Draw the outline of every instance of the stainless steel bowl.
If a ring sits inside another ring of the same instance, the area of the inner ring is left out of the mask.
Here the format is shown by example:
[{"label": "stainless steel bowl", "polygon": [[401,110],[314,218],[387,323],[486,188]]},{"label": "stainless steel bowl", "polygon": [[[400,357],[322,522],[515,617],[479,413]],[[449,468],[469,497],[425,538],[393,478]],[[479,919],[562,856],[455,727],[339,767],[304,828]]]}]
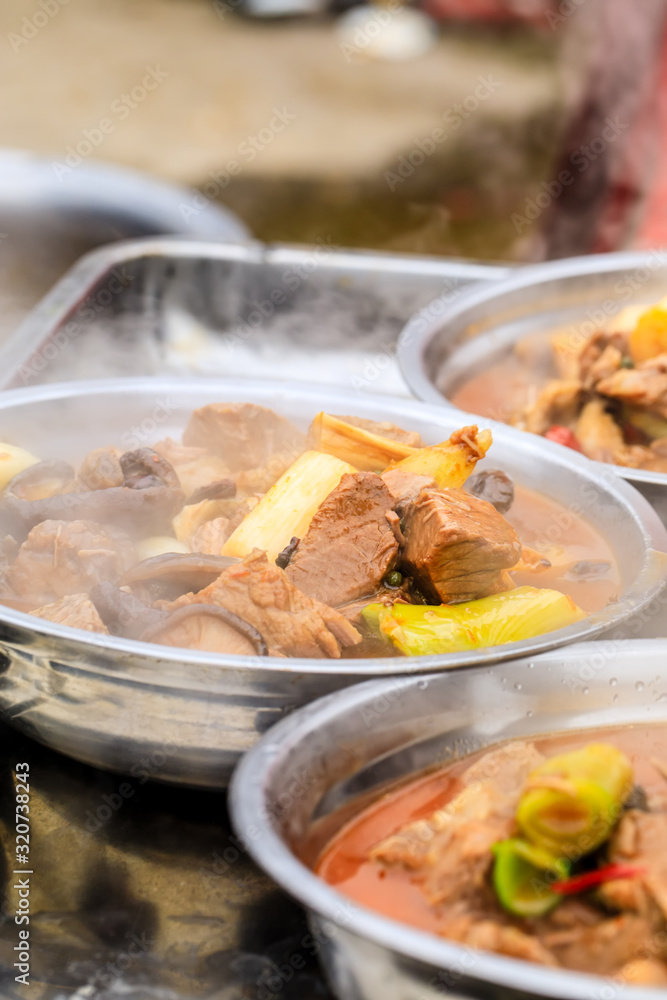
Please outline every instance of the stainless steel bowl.
[{"label": "stainless steel bowl", "polygon": [[589,1000],[622,997],[626,1000],[645,1000],[646,996],[664,995],[598,977],[553,969],[472,950],[388,919],[351,901],[318,878],[309,868],[324,842],[357,810],[375,800],[393,784],[425,769],[505,740],[530,738],[554,731],[577,730],[622,724],[667,723],[667,642],[657,641],[587,643],[537,657],[519,659],[495,669],[376,681],[331,695],[283,720],[242,760],[230,788],[230,804],[236,832],[255,862],[308,909],[312,932],[306,944],[320,955],[333,990],[343,1000],[456,1000]]},{"label": "stainless steel bowl", "polygon": [[[651,304],[667,295],[667,252],[656,250],[649,252],[617,253],[566,259],[523,269],[515,275],[465,292],[452,303],[445,298],[435,299],[412,317],[399,337],[398,358],[403,376],[416,396],[428,402],[450,404],[449,395],[472,375],[502,356],[519,340],[531,333],[552,332],[557,328],[571,328],[573,337],[582,338],[591,333],[601,321],[616,316],[625,306],[641,303]],[[667,520],[667,474],[612,466],[621,476],[634,484],[658,510],[663,520]]]},{"label": "stainless steel bowl", "polygon": [[[621,569],[624,588],[619,600],[575,625],[534,639],[478,651],[425,658],[336,660],[276,659],[225,656],[174,649],[77,631],[0,607],[0,711],[10,722],[48,745],[87,763],[132,773],[149,761],[151,777],[210,787],[225,784],[233,764],[281,715],[323,694],[372,677],[465,667],[534,653],[588,637],[613,627],[636,630],[662,619],[663,587],[667,571],[667,532],[646,502],[608,469],[605,476],[582,457],[537,438],[491,423],[495,437],[490,463],[505,468],[521,485],[546,492],[566,507],[566,519],[578,515],[591,519],[610,541]],[[170,380],[154,378],[62,384],[0,393],[0,440],[19,443],[38,455],[77,460],[94,447],[115,443],[150,443],[166,435],[179,436],[192,409],[214,400],[250,401],[272,407],[305,428],[318,410],[387,419],[420,432],[428,443],[443,440],[467,418],[459,412],[381,397],[345,395],[323,387],[261,381]]]},{"label": "stainless steel bowl", "polygon": [[53,162],[26,152],[0,149],[0,342],[12,331],[39,299],[81,255],[99,246],[125,239],[155,235],[179,234],[209,240],[243,241],[251,238],[247,227],[229,210],[209,202],[186,222],[181,209],[191,200],[191,192],[138,172],[99,162],[82,163],[78,167],[55,173]]}]

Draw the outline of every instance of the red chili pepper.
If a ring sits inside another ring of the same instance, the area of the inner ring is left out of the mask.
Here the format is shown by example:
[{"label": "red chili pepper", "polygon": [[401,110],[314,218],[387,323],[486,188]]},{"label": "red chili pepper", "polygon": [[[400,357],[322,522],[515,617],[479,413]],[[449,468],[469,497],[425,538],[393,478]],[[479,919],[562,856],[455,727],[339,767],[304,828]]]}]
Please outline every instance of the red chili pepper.
[{"label": "red chili pepper", "polygon": [[546,438],[559,444],[563,445],[579,452],[582,451],[580,444],[572,431],[566,427],[559,425],[553,425],[543,434]]},{"label": "red chili pepper", "polygon": [[564,895],[576,894],[606,882],[618,879],[634,878],[646,874],[646,869],[642,867],[624,864],[613,864],[597,870],[554,883],[551,887],[552,891]]}]

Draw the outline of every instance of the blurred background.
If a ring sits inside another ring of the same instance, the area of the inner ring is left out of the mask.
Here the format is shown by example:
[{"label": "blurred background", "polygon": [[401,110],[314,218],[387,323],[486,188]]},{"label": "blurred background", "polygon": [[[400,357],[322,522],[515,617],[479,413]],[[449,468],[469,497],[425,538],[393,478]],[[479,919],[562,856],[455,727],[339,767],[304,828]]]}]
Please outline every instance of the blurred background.
[{"label": "blurred background", "polygon": [[142,170],[188,189],[180,208],[186,233],[209,202],[232,207],[258,239],[502,260],[538,260],[574,253],[660,243],[665,235],[661,87],[665,0],[417,0],[412,4],[383,0],[375,6],[355,5],[354,0],[2,0],[0,26],[5,51],[0,64],[0,144],[45,156],[57,181],[73,184],[81,165],[101,160]]}]

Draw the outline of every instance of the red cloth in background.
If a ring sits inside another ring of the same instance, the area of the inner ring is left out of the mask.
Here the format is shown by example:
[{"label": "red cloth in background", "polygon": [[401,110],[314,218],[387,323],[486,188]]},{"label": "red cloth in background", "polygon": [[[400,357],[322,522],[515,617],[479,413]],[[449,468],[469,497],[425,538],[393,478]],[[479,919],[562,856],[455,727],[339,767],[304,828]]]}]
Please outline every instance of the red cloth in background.
[{"label": "red cloth in background", "polygon": [[642,208],[640,220],[636,235],[632,243],[633,247],[638,248],[667,247],[667,32],[663,41],[658,89],[658,102],[655,126],[659,133],[652,174]]},{"label": "red cloth in background", "polygon": [[421,7],[437,20],[477,21],[482,20],[498,23],[518,20],[538,23],[543,22],[547,11],[554,8],[554,0],[423,0]]}]

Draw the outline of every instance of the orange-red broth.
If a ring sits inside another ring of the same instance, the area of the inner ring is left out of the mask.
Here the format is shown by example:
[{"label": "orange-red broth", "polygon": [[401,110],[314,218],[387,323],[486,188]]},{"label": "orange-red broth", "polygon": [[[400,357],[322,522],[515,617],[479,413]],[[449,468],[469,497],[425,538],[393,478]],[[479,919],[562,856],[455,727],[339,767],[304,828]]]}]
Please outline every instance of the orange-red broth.
[{"label": "orange-red broth", "polygon": [[[488,750],[484,750],[458,761],[453,765],[418,778],[387,794],[360,812],[333,837],[320,855],[314,869],[325,881],[360,904],[393,919],[432,933],[440,934],[440,918],[437,908],[430,906],[421,891],[417,876],[398,866],[388,868],[367,859],[374,846],[412,821],[425,818],[446,805],[462,788],[459,775]],[[636,782],[649,792],[665,789],[665,783],[650,763],[650,758],[667,759],[667,725],[643,725],[608,728],[585,733],[551,735],[534,741],[539,750],[547,756],[577,748],[593,740],[610,742],[626,753],[633,763]]]}]

